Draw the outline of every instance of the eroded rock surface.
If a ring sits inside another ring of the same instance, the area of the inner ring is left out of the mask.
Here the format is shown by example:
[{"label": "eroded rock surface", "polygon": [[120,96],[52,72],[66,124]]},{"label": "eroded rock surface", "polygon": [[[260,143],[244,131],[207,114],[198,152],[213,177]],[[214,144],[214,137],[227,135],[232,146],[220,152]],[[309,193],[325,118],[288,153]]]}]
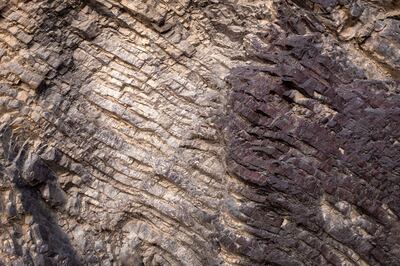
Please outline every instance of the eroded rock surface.
[{"label": "eroded rock surface", "polygon": [[265,1],[247,0],[153,0],[90,0],[20,1],[0,0],[0,264],[9,265],[400,265],[400,90],[399,73],[400,23],[400,6],[397,1],[309,0],[304,1],[286,0]]}]

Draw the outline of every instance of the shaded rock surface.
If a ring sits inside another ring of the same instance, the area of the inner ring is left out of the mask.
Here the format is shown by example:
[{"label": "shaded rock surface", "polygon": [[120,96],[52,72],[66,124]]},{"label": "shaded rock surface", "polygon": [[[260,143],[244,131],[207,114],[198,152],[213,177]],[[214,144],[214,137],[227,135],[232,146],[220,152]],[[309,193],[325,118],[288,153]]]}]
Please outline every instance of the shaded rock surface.
[{"label": "shaded rock surface", "polygon": [[0,0],[0,265],[400,265],[400,71],[400,5],[397,1],[337,0],[277,0],[273,1],[239,0],[182,0],[142,1],[92,0],[16,1]]}]

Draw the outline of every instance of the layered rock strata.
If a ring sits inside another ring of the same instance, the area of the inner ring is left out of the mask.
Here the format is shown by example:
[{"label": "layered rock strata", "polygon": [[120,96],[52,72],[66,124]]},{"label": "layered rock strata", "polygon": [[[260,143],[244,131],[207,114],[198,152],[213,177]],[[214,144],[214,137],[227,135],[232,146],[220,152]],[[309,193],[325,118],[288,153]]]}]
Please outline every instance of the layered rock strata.
[{"label": "layered rock strata", "polygon": [[146,0],[73,0],[35,1],[0,0],[0,265],[400,265],[400,130],[400,71],[400,6],[397,1],[337,0],[277,0],[273,1],[241,0]]}]

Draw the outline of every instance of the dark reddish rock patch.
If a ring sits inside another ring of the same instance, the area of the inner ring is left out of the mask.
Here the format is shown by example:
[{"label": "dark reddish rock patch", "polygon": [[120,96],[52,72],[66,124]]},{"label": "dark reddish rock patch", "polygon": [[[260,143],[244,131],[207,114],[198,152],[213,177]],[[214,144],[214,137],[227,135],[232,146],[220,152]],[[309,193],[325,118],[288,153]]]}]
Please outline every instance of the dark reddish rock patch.
[{"label": "dark reddish rock patch", "polygon": [[344,69],[336,60],[321,54],[319,35],[297,35],[281,36],[272,30],[266,35],[272,43],[268,49],[254,48],[254,53],[258,59],[264,60],[266,66],[248,66],[235,69],[228,79],[231,86],[227,131],[228,152],[227,163],[230,174],[254,186],[254,194],[265,196],[264,215],[276,215],[289,221],[290,227],[282,226],[274,241],[279,243],[281,249],[290,251],[298,260],[305,251],[308,257],[302,261],[313,265],[325,265],[326,261],[334,264],[343,263],[343,254],[352,263],[359,263],[348,254],[354,252],[365,262],[371,265],[400,265],[399,245],[400,183],[400,82],[366,80],[363,75],[349,69]]}]

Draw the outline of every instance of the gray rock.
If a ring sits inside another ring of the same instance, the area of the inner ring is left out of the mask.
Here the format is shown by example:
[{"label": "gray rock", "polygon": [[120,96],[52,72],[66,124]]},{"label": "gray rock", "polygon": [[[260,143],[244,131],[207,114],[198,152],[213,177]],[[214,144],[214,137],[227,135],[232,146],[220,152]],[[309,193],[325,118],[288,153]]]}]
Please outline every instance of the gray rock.
[{"label": "gray rock", "polygon": [[398,5],[395,1],[343,0],[208,1],[198,0],[162,1],[72,0],[0,1],[0,212],[0,265],[361,265],[400,265],[399,238],[399,112],[400,98]]}]

